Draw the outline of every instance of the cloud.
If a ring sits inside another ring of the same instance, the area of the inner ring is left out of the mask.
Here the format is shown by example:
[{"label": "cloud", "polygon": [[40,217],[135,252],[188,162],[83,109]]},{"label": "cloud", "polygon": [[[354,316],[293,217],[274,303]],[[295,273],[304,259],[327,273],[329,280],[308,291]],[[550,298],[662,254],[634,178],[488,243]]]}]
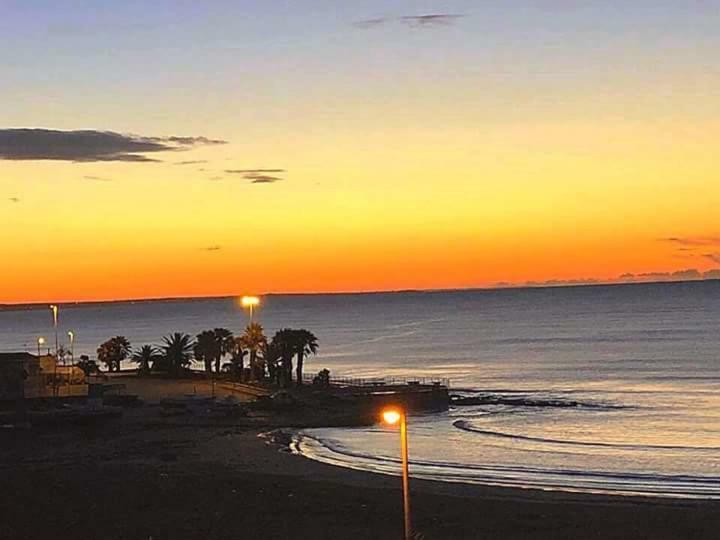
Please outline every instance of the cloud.
[{"label": "cloud", "polygon": [[176,165],[185,165],[204,164],[209,162],[206,160],[188,160],[186,161],[181,161],[173,163]]},{"label": "cloud", "polygon": [[251,174],[262,174],[269,173],[271,174],[284,173],[287,171],[284,169],[228,169],[224,171],[229,174],[244,174],[242,175]]},{"label": "cloud", "polygon": [[714,253],[707,253],[703,254],[703,257],[708,259],[712,261],[713,262],[720,264],[720,253],[716,252],[712,252]]},{"label": "cloud", "polygon": [[225,170],[225,173],[232,174],[240,174],[244,178],[250,180],[250,183],[255,184],[267,184],[285,180],[276,174],[282,174],[287,172],[286,169],[276,168],[269,168],[267,169],[229,169]]},{"label": "cloud", "polygon": [[552,287],[594,285],[606,285],[632,283],[678,282],[713,280],[720,280],[720,267],[703,271],[693,268],[683,270],[668,272],[624,273],[616,278],[602,279],[590,278],[568,279],[553,279],[545,281],[529,281],[522,283],[502,281],[504,282],[496,282],[493,286],[497,288],[540,287]]},{"label": "cloud", "polygon": [[446,26],[452,24],[458,19],[459,19],[465,16],[461,14],[438,13],[434,14],[430,14],[399,17],[401,21],[411,26],[415,27]]},{"label": "cloud", "polygon": [[659,239],[659,241],[673,244],[687,248],[703,246],[707,246],[720,245],[720,237],[716,236],[709,236],[707,237],[668,237]]},{"label": "cloud", "polygon": [[386,18],[371,18],[357,21],[353,23],[353,26],[364,29],[371,28],[382,25],[390,20]]},{"label": "cloud", "polygon": [[356,28],[365,29],[369,29],[381,26],[394,21],[398,21],[412,27],[419,28],[424,28],[438,26],[447,26],[452,24],[466,15],[461,14],[443,13],[431,13],[433,14],[415,15],[409,15],[397,17],[386,17],[370,18],[357,21],[351,24]]},{"label": "cloud", "polygon": [[14,203],[18,203],[22,200],[20,198],[16,197],[9,197],[8,200]]},{"label": "cloud", "polygon": [[218,245],[210,245],[212,246],[208,246],[200,248],[202,251],[211,252],[220,251],[222,248],[222,246]]},{"label": "cloud", "polygon": [[693,268],[670,272],[650,272],[634,274],[635,273],[627,273],[620,276],[618,281],[627,282],[669,281],[689,281],[705,279],[704,275],[700,270]]},{"label": "cloud", "polygon": [[244,177],[250,179],[252,184],[263,184],[272,183],[284,180],[283,178],[269,175],[263,175],[259,174],[257,175],[247,175]]},{"label": "cloud", "polygon": [[148,137],[116,133],[108,131],[86,130],[65,131],[46,129],[0,129],[0,160],[52,160],[78,162],[153,162],[160,161],[145,154],[169,151],[187,150],[195,146],[225,144],[226,141],[209,139],[205,137]]},{"label": "cloud", "polygon": [[210,179],[208,180],[212,181],[218,181],[223,180],[223,177],[221,176],[216,176],[208,178]]},{"label": "cloud", "polygon": [[112,180],[108,178],[103,177],[86,175],[87,176],[83,176],[84,179],[89,180],[101,182],[112,182]]}]

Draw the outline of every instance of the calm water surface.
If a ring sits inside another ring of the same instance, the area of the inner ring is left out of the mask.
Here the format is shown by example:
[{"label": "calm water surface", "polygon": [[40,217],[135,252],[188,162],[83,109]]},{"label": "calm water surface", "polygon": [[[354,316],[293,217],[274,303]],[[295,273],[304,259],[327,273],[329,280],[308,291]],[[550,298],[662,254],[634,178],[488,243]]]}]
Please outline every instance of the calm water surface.
[{"label": "calm water surface", "polygon": [[[459,407],[443,414],[412,417],[410,426],[412,475],[435,479],[557,489],[720,498],[720,281],[695,283],[457,292],[267,297],[258,317],[269,334],[284,326],[311,328],[320,338],[321,353],[308,362],[308,372],[327,366],[334,375],[369,376],[405,375],[448,377],[458,393],[484,395],[492,402],[488,405]],[[61,339],[69,328],[76,333],[76,354],[93,354],[99,343],[111,335],[123,334],[136,346],[159,342],[162,335],[175,331],[196,332],[221,325],[239,332],[246,322],[245,315],[232,299],[105,304],[61,307]],[[308,457],[343,466],[397,474],[397,434],[379,427],[368,429],[313,429],[297,433],[294,449]],[[0,311],[0,350],[35,350],[37,335],[53,340],[49,310]]]}]

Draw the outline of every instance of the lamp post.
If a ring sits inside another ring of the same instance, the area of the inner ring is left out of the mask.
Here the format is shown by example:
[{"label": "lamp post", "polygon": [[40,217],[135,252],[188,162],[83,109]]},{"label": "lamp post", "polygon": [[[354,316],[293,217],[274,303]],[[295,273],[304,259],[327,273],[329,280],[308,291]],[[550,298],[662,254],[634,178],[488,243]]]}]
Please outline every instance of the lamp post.
[{"label": "lamp post", "polygon": [[70,343],[71,365],[74,365],[74,340],[75,336],[73,331],[71,330],[70,329],[67,333],[70,341]]},{"label": "lamp post", "polygon": [[53,389],[55,397],[59,397],[59,389],[57,377],[57,369],[59,358],[58,322],[58,305],[50,305],[49,307],[52,312],[53,316],[53,321],[55,337],[55,358],[53,382],[54,387]]},{"label": "lamp post", "polygon": [[241,304],[243,308],[249,308],[249,323],[252,324],[253,318],[254,308],[260,304],[260,299],[256,296],[243,296],[241,299]]},{"label": "lamp post", "polygon": [[53,316],[53,321],[55,336],[55,349],[56,359],[57,359],[59,347],[58,334],[58,305],[50,305],[49,307],[52,312]]},{"label": "lamp post", "polygon": [[38,357],[40,357],[41,353],[41,346],[45,344],[45,338],[43,337],[38,337],[37,341],[37,345]]},{"label": "lamp post", "polygon": [[394,425],[399,423],[400,427],[401,445],[402,471],[403,504],[404,524],[404,540],[411,540],[411,520],[409,490],[408,444],[407,425],[407,418],[406,411],[401,408],[392,407],[382,411],[382,418],[385,423],[389,425]]}]

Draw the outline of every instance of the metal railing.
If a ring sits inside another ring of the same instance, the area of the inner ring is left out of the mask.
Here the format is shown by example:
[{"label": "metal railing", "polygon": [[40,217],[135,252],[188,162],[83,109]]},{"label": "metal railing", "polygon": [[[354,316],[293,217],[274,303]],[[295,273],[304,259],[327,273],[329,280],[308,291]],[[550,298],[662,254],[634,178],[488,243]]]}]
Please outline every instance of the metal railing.
[{"label": "metal railing", "polygon": [[[450,387],[450,381],[448,378],[428,377],[412,377],[408,376],[402,377],[381,377],[377,378],[359,377],[335,377],[330,375],[330,386],[353,387],[374,387],[397,386],[439,386]],[[313,381],[315,375],[304,374],[302,379],[310,385]]]}]

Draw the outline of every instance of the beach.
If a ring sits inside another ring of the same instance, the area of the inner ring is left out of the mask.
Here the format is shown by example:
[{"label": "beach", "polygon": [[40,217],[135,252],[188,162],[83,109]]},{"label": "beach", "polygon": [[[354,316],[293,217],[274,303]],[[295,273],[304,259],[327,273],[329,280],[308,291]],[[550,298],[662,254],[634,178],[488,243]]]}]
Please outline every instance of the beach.
[{"label": "beach", "polygon": [[[4,492],[0,505],[3,539],[94,538],[112,539],[331,538],[401,538],[402,530],[400,478],[326,465],[296,455],[260,436],[264,429],[247,425],[243,420],[185,419],[160,415],[156,402],[150,400],[140,407],[126,408],[121,418],[98,425],[61,430],[0,431],[0,468]],[[592,495],[414,480],[411,484],[414,529],[425,538],[716,538],[720,523],[720,502],[712,501]],[[157,385],[144,382],[144,391],[158,394]],[[210,388],[201,385],[196,391],[200,396]]]}]

